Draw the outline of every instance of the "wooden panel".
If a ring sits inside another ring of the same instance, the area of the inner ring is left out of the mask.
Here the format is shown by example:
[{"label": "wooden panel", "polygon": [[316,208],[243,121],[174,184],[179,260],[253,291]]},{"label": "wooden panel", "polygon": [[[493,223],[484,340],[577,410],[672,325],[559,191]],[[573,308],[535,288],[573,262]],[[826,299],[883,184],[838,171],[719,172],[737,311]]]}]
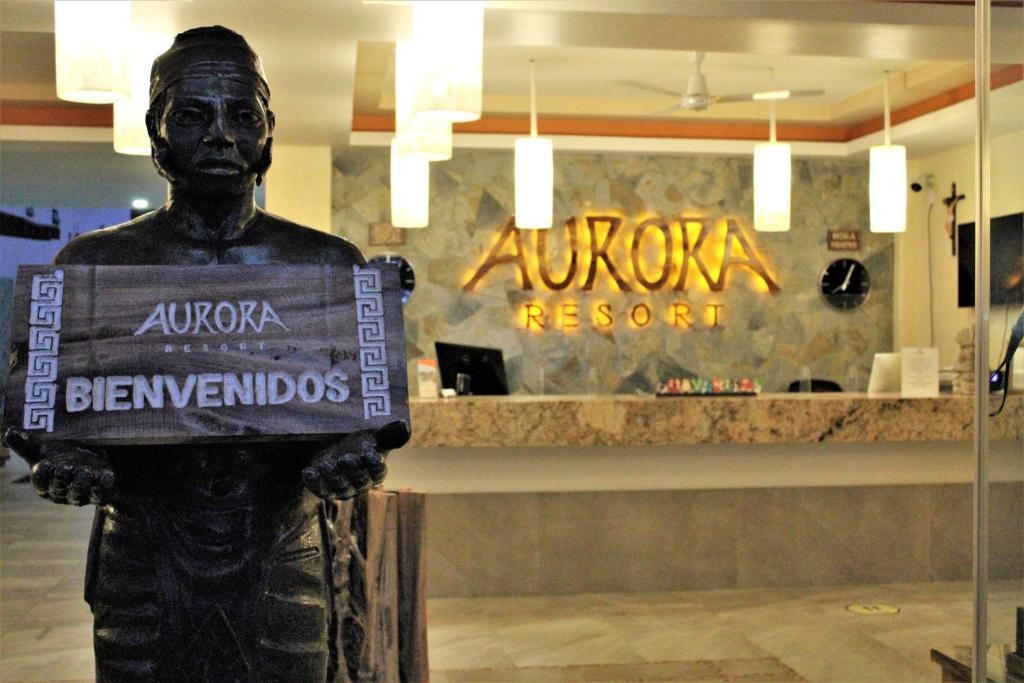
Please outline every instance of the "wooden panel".
[{"label": "wooden panel", "polygon": [[402,683],[415,683],[429,680],[429,664],[427,646],[426,575],[425,526],[425,510],[426,494],[405,489],[397,491],[398,505],[398,612],[400,673]]},{"label": "wooden panel", "polygon": [[100,444],[289,438],[379,429],[396,421],[408,422],[404,335],[397,268],[382,267],[207,266],[27,266],[19,269],[13,313],[12,342],[16,360],[8,377],[4,421],[42,439],[71,439]]},{"label": "wooden panel", "polygon": [[[335,613],[334,647],[339,659],[334,683],[349,683],[357,679],[358,666],[365,637],[365,560],[360,549],[358,534],[360,530],[355,521],[356,498],[345,500],[335,500],[327,503],[327,526],[332,547],[331,555]],[[360,499],[365,501],[365,493]]]},{"label": "wooden panel", "polygon": [[379,683],[399,683],[399,674],[397,533],[398,525],[398,502],[395,494],[373,489],[367,495],[366,550],[366,575],[367,621],[365,637],[364,660],[360,663],[359,679]]}]

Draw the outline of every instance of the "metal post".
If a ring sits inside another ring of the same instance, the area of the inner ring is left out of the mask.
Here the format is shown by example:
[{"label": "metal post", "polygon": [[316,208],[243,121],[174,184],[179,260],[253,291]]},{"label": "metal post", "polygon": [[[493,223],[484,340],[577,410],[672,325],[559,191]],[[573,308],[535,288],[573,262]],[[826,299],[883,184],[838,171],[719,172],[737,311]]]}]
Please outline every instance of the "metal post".
[{"label": "metal post", "polygon": [[987,683],[988,547],[988,439],[987,422],[989,387],[989,338],[990,266],[990,167],[989,146],[990,32],[991,0],[978,0],[975,4],[975,72],[976,130],[975,179],[977,197],[975,212],[975,362],[976,396],[974,416],[974,446],[976,465],[974,492],[974,633],[973,680],[977,683]]}]

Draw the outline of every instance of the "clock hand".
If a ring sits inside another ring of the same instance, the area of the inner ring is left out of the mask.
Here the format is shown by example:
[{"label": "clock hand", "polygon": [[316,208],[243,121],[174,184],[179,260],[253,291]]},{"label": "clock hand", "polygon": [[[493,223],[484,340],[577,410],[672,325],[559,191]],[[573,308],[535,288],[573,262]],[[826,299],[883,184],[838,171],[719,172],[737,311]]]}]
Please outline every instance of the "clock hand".
[{"label": "clock hand", "polygon": [[841,291],[845,292],[850,282],[855,266],[851,265],[842,284],[838,288],[834,289],[832,293],[836,293]]}]

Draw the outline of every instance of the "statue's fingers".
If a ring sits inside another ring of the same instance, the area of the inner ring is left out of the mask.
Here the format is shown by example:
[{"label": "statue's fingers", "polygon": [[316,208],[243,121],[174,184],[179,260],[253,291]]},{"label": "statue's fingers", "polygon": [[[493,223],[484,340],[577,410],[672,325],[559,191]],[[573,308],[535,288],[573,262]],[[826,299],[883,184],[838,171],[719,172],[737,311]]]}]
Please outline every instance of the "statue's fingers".
[{"label": "statue's fingers", "polygon": [[325,497],[326,493],[323,485],[323,481],[316,467],[312,466],[303,468],[302,475],[305,486],[316,495],[320,497]]},{"label": "statue's fingers", "polygon": [[371,448],[366,450],[362,456],[363,463],[367,474],[374,485],[380,484],[385,479],[387,472],[387,466],[382,454]]},{"label": "statue's fingers", "polygon": [[81,467],[75,473],[68,488],[68,501],[72,504],[78,506],[82,506],[90,502],[92,495],[92,489],[96,482],[96,478],[94,473],[91,468]]},{"label": "statue's fingers", "polygon": [[75,469],[73,465],[67,464],[60,464],[55,467],[54,473],[50,482],[49,491],[50,498],[56,502],[67,502],[68,491],[74,474]]},{"label": "statue's fingers", "polygon": [[96,481],[92,489],[90,502],[93,504],[102,505],[109,502],[112,494],[115,483],[115,477],[113,472],[108,469],[101,469],[96,476]]},{"label": "statue's fingers", "polygon": [[351,498],[354,494],[350,483],[345,475],[345,470],[341,463],[345,456],[340,456],[324,458],[319,462],[318,467],[325,489],[332,495],[345,499]]},{"label": "statue's fingers", "polygon": [[48,497],[50,484],[54,473],[54,466],[52,462],[48,460],[42,460],[35,464],[31,469],[30,480],[35,491],[39,496]]},{"label": "statue's fingers", "polygon": [[353,491],[346,498],[363,492],[368,489],[371,484],[371,479],[363,464],[363,459],[353,454],[346,453],[338,459],[338,467],[339,473]]}]

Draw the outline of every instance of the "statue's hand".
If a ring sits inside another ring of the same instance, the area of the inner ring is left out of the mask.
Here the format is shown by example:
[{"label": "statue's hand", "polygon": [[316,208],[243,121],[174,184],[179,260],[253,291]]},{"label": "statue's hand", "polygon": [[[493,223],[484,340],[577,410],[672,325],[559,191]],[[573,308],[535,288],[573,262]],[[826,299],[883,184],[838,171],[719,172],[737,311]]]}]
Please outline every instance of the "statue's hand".
[{"label": "statue's hand", "polygon": [[383,481],[387,471],[385,461],[386,451],[380,451],[372,434],[360,433],[347,436],[338,442],[327,447],[315,456],[311,464],[303,469],[303,477],[306,487],[319,497],[326,499],[335,498],[348,499],[360,494]]},{"label": "statue's hand", "polygon": [[56,503],[80,506],[88,504],[104,504],[109,502],[115,483],[114,474],[106,457],[99,453],[68,442],[39,442],[24,432],[12,428],[3,436],[9,447],[31,465],[31,482],[37,494]]}]

